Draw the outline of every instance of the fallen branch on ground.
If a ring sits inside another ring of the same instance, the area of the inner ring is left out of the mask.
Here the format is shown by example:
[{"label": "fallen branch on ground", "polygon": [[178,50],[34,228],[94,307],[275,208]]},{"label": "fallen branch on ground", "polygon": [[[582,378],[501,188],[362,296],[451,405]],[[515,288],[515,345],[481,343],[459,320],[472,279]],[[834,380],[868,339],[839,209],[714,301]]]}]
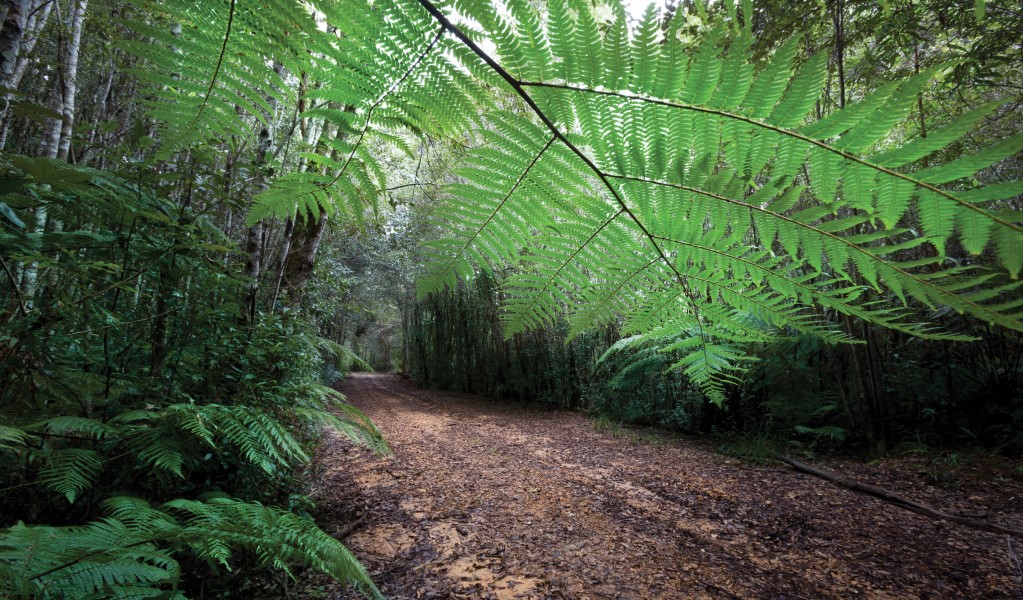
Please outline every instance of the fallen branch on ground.
[{"label": "fallen branch on ground", "polygon": [[362,526],[365,521],[365,515],[362,515],[344,527],[343,527],[331,534],[336,539],[343,542],[354,530]]},{"label": "fallen branch on ground", "polygon": [[1006,535],[1007,548],[1010,561],[1015,570],[1018,574],[1019,578],[1023,581],[1023,563],[1013,549],[1011,536]]},{"label": "fallen branch on ground", "polygon": [[986,532],[1008,535],[1023,538],[1023,530],[1016,528],[994,524],[948,513],[900,496],[882,488],[868,484],[842,478],[835,474],[819,469],[785,456],[777,455],[776,459],[789,465],[798,471],[806,473],[826,480],[838,486],[869,495],[899,507],[933,519],[945,520]]}]

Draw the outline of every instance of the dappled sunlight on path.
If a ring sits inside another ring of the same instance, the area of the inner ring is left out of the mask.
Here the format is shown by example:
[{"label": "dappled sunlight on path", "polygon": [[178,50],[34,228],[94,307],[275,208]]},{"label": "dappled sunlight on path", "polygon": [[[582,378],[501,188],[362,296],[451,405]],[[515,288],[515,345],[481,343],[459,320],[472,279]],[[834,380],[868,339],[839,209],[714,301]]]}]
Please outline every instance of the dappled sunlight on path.
[{"label": "dappled sunlight on path", "polygon": [[[320,471],[314,495],[327,530],[334,530],[367,564],[384,593],[393,598],[949,598],[1011,598],[1015,589],[1004,539],[922,518],[782,468],[742,465],[690,442],[618,431],[598,432],[583,415],[493,401],[472,396],[417,390],[393,375],[355,375],[339,388],[375,421],[394,450],[395,459],[379,458],[331,435],[320,455]],[[1005,499],[995,493],[986,498],[969,498],[996,512]],[[947,504],[970,493],[937,491],[933,504]]]}]

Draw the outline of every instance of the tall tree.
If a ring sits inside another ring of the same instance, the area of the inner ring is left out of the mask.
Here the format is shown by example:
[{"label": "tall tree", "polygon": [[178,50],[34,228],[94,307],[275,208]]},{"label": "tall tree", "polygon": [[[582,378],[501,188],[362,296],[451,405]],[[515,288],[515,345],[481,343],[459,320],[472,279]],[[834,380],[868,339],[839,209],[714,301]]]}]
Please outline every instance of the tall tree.
[{"label": "tall tree", "polygon": [[[10,90],[18,89],[31,61],[31,55],[43,31],[48,23],[53,7],[58,3],[54,0],[33,0],[22,13],[26,20],[21,27],[21,32],[10,73],[2,86]],[[3,95],[5,105],[0,114],[2,118],[0,125],[0,149],[5,148],[11,122],[10,102],[13,96],[5,91]],[[9,44],[14,46],[15,29],[9,32],[11,36]],[[8,10],[8,16],[16,11]],[[4,68],[9,68],[5,63]]]},{"label": "tall tree", "polygon": [[61,26],[58,38],[58,70],[53,87],[51,107],[61,115],[61,119],[52,119],[48,131],[43,140],[41,154],[63,160],[68,159],[75,116],[75,104],[78,87],[78,70],[82,31],[88,0],[73,0],[69,5],[69,13]]},{"label": "tall tree", "polygon": [[0,29],[0,87],[11,89],[13,76],[20,50],[28,13],[31,6],[31,0],[4,0],[1,6],[3,11],[2,29]]}]

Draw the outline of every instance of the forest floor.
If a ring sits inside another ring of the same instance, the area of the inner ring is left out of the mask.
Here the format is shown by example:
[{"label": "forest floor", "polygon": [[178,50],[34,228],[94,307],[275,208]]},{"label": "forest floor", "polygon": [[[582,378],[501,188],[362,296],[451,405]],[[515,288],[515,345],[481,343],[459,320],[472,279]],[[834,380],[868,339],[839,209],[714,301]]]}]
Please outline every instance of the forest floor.
[{"label": "forest floor", "polygon": [[[680,437],[597,429],[586,415],[496,401],[473,396],[416,389],[395,376],[356,374],[338,388],[377,424],[394,451],[394,458],[382,458],[330,434],[319,452],[313,494],[320,524],[345,542],[367,566],[384,595],[393,599],[476,598],[507,600],[518,598],[629,599],[1022,598],[1023,592],[1017,555],[1023,556],[1023,542],[928,519],[784,467],[747,464],[714,452],[705,444]],[[936,486],[920,458],[898,457],[872,463],[834,459],[813,464],[953,513],[987,513],[992,523],[1023,525],[1023,480],[988,463],[958,468],[946,486]],[[357,596],[322,580],[299,580],[302,596],[345,599]]]}]

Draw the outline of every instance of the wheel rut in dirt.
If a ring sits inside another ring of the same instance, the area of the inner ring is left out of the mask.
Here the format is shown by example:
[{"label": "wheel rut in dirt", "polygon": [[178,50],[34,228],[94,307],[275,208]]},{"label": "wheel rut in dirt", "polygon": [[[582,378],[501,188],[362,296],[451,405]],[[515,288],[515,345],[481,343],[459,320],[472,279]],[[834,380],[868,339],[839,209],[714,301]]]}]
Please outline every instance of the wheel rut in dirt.
[{"label": "wheel rut in dirt", "polygon": [[[1003,538],[924,519],[781,468],[743,465],[690,442],[598,432],[585,416],[464,395],[416,389],[395,376],[356,374],[339,389],[377,424],[394,451],[394,458],[381,458],[330,433],[320,451],[314,493],[321,524],[341,538],[365,562],[384,594],[391,598],[891,598],[1012,598],[1021,592]],[[957,501],[1018,522],[1021,508],[1010,488],[978,494],[934,492],[936,504]],[[908,487],[907,494],[926,494],[928,490]],[[336,589],[331,597],[355,597]]]}]

